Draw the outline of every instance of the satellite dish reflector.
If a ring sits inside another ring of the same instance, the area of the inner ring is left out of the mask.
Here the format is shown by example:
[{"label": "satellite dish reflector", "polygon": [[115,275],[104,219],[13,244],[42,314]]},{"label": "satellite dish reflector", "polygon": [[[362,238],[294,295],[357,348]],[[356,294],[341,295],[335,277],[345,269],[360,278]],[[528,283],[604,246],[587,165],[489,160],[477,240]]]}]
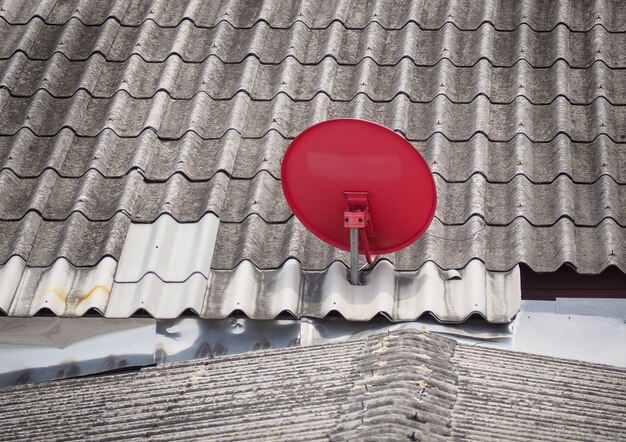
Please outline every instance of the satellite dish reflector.
[{"label": "satellite dish reflector", "polygon": [[436,190],[431,171],[422,156],[406,139],[388,128],[372,122],[356,119],[337,119],[319,123],[306,129],[294,139],[288,148],[283,159],[281,173],[282,187],[288,205],[303,225],[322,240],[342,250],[351,251],[351,283],[358,284],[358,253],[365,254],[370,265],[378,254],[395,252],[415,242],[430,225],[436,208]]}]

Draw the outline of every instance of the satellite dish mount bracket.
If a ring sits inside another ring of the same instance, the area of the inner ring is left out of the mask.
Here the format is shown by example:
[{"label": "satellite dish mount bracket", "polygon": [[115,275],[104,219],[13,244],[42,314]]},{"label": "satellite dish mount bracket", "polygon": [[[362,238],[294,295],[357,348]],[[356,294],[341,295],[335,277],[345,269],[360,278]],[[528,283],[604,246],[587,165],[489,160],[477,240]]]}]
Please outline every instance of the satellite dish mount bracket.
[{"label": "satellite dish mount bracket", "polygon": [[343,192],[346,199],[346,209],[344,212],[344,227],[350,229],[350,251],[351,255],[350,282],[353,285],[359,285],[359,264],[358,260],[359,252],[359,236],[361,239],[368,265],[372,265],[377,255],[371,255],[368,238],[375,235],[370,212],[368,198],[369,192]]}]

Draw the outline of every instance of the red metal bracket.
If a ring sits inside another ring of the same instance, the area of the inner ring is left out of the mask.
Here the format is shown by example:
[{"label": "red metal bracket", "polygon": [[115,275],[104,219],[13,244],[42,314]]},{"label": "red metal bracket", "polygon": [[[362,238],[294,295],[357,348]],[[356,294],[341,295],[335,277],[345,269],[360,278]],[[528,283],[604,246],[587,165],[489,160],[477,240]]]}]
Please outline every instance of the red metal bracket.
[{"label": "red metal bracket", "polygon": [[377,256],[370,253],[368,237],[372,237],[375,235],[370,213],[368,199],[368,192],[343,192],[346,199],[346,209],[344,212],[344,227],[350,229],[354,228],[359,229],[359,235],[363,244],[363,247],[368,264],[372,264]]}]

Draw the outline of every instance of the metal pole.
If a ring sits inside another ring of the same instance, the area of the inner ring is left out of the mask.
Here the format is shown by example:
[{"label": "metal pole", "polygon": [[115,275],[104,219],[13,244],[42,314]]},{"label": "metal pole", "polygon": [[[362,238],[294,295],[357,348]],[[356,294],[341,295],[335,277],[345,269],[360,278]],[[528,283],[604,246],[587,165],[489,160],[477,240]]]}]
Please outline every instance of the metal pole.
[{"label": "metal pole", "polygon": [[357,228],[350,228],[350,251],[351,255],[350,282],[353,285],[359,285],[359,244],[358,238],[359,232]]}]

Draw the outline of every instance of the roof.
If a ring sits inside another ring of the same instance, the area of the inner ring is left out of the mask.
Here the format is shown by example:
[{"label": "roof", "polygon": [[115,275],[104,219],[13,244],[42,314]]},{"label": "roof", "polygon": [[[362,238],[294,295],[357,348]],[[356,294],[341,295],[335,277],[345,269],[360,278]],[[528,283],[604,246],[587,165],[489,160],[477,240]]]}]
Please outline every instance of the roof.
[{"label": "roof", "polygon": [[[32,315],[45,308],[60,316],[79,316],[90,310],[111,317],[126,317],[142,309],[157,317],[175,317],[188,309],[203,317],[223,317],[238,309],[252,317],[268,319],[285,310],[296,316],[321,316],[335,309],[349,319],[368,319],[380,311],[396,320],[413,319],[428,311],[444,321],[461,321],[475,312],[494,322],[508,322],[519,307],[519,263],[543,273],[571,264],[579,273],[596,274],[612,266],[626,271],[626,32],[623,9],[613,2],[525,3],[514,8],[494,0],[478,8],[470,2],[395,2],[391,5],[300,2],[258,4],[187,2],[173,6],[166,2],[5,2],[0,11],[0,207],[0,309],[8,315]],[[426,234],[409,248],[381,257],[369,287],[347,295],[342,285],[349,257],[310,234],[290,212],[280,188],[280,161],[290,141],[305,128],[317,122],[338,117],[366,118],[392,128],[412,143],[432,168],[440,199],[434,221]],[[361,309],[355,296],[371,300]],[[458,277],[449,278],[448,270],[458,271]]]},{"label": "roof", "polygon": [[6,435],[18,440],[81,439],[115,440],[132,438],[237,440],[250,439],[310,440],[401,439],[411,438],[421,440],[484,439],[528,440],[526,438],[583,440],[618,439],[626,437],[626,420],[622,411],[626,405],[626,369],[465,345],[420,330],[403,330],[318,346],[271,350],[154,366],[134,372],[33,384],[3,389],[0,415]]}]

